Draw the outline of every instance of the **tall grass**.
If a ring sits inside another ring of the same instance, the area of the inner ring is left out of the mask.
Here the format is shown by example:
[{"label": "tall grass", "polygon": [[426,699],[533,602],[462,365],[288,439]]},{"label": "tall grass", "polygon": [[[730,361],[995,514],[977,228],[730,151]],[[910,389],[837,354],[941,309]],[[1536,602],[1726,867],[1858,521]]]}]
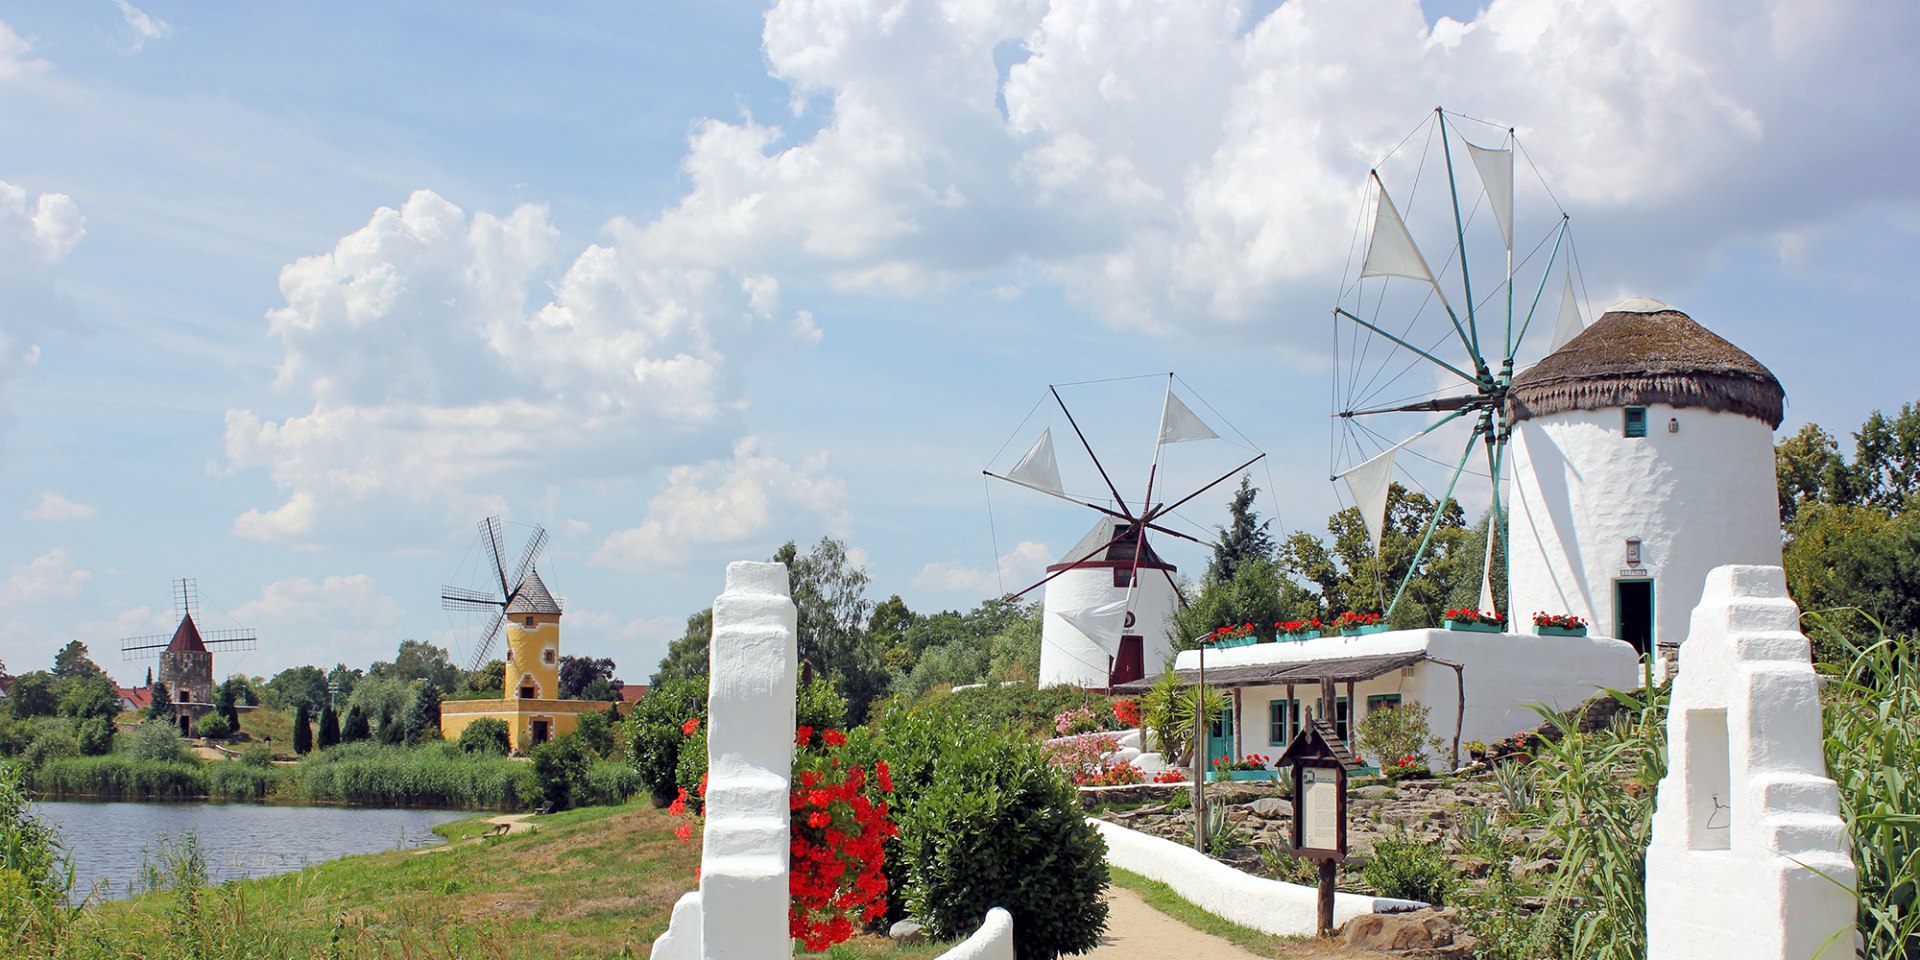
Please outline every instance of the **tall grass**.
[{"label": "tall grass", "polygon": [[121,753],[87,757],[71,757],[49,760],[30,773],[30,785],[37,794],[52,797],[80,797],[121,800],[181,800],[203,798],[209,794],[207,769],[195,761],[142,760]]},{"label": "tall grass", "polygon": [[1841,811],[1848,824],[1858,879],[1858,928],[1864,939],[1864,957],[1920,959],[1920,643],[1914,638],[1888,638],[1879,624],[1869,619],[1871,634],[1861,638],[1840,626],[1835,616],[1808,614],[1807,621],[1828,649],[1846,649],[1853,659],[1842,668],[1826,668],[1830,676],[1825,707],[1825,749],[1829,771],[1839,787]]},{"label": "tall grass", "polygon": [[356,741],[312,755],[296,767],[285,789],[288,795],[312,801],[389,806],[518,810],[530,806],[541,793],[530,765],[505,758],[464,753],[456,743],[436,743],[413,748]]}]

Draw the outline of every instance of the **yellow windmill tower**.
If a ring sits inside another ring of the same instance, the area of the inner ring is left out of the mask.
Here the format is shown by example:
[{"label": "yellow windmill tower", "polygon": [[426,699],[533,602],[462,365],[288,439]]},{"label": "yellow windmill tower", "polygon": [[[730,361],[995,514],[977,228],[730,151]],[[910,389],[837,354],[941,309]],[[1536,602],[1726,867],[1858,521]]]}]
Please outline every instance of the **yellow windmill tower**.
[{"label": "yellow windmill tower", "polygon": [[562,700],[559,695],[560,621],[563,610],[537,573],[535,563],[548,538],[545,530],[537,525],[511,572],[504,561],[500,518],[490,517],[479,523],[499,585],[499,594],[452,586],[442,587],[443,609],[496,613],[470,660],[469,669],[478,669],[489,661],[496,642],[504,632],[507,646],[501,700],[443,701],[441,708],[442,737],[456,739],[474,720],[492,716],[508,723],[510,747],[517,752],[576,729],[579,714],[607,707],[594,701]]}]

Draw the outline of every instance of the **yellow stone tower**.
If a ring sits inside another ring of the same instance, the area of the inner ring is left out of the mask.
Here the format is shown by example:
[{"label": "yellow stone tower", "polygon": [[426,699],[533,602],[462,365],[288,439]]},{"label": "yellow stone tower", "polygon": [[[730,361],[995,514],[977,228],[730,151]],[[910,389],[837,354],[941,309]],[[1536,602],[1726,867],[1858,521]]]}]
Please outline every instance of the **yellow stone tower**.
[{"label": "yellow stone tower", "polygon": [[507,653],[505,662],[503,698],[558,700],[559,621],[562,611],[535,571],[529,573],[506,608]]}]

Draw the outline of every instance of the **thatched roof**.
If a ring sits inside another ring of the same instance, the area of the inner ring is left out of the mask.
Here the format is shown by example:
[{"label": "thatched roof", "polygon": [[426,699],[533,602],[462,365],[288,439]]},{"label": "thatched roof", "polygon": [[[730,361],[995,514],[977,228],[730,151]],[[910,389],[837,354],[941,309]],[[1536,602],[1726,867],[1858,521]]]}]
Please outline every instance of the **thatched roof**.
[{"label": "thatched roof", "polygon": [[1634,300],[1618,305],[1562,347],[1513,379],[1509,396],[1509,418],[1516,421],[1563,412],[1660,404],[1742,414],[1778,427],[1784,416],[1784,389],[1770,371],[1751,356],[1674,308],[1654,301]]}]

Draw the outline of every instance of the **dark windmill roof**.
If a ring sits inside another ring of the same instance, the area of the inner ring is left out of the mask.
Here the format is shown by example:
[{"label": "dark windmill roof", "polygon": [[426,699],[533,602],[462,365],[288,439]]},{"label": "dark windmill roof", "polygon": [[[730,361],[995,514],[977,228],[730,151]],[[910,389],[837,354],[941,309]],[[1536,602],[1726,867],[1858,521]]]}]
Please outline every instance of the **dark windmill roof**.
[{"label": "dark windmill roof", "polygon": [[184,616],[166,648],[166,652],[172,653],[187,652],[208,652],[201,635],[190,614]]},{"label": "dark windmill roof", "polygon": [[[1138,537],[1132,533],[1108,545],[1123,529],[1134,526],[1126,521],[1112,517],[1101,517],[1094,525],[1091,530],[1048,570],[1054,570],[1082,563],[1089,565],[1120,563],[1132,564]],[[1159,557],[1148,542],[1141,556],[1139,566],[1143,568],[1176,569]],[[1105,551],[1099,551],[1103,545],[1107,545]]]},{"label": "dark windmill roof", "polygon": [[1784,417],[1784,390],[1772,373],[1750,355],[1671,306],[1638,297],[1619,304],[1562,347],[1513,379],[1509,395],[1509,415],[1513,422],[1562,412],[1658,404],[1741,414],[1778,427]]},{"label": "dark windmill roof", "polygon": [[560,605],[547,589],[536,571],[530,571],[526,578],[522,581],[513,598],[506,608],[508,615],[524,614],[550,614],[557,615],[563,613]]}]

